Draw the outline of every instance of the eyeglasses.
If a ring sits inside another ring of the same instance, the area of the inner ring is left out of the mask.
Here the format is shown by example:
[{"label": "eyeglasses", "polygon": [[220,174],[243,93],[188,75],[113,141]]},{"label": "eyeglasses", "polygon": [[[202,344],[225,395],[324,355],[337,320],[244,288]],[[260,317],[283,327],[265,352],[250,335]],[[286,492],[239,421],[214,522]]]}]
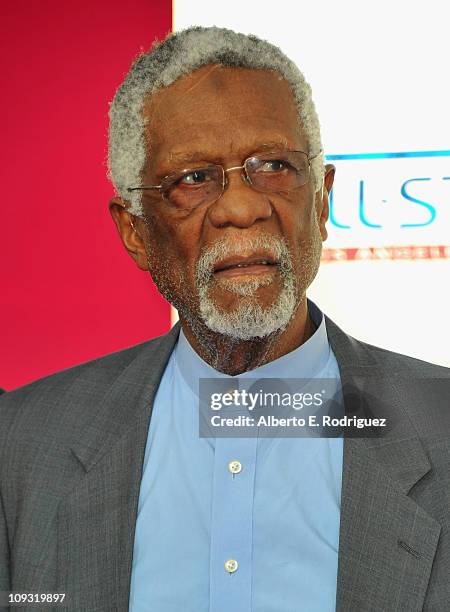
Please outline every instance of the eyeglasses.
[{"label": "eyeglasses", "polygon": [[126,188],[128,192],[143,190],[158,190],[162,198],[170,207],[183,211],[190,211],[200,206],[213,203],[221,197],[228,185],[228,173],[235,170],[241,170],[242,179],[257,192],[286,194],[303,186],[309,182],[311,161],[319,156],[322,152],[313,156],[301,151],[286,150],[281,152],[270,152],[251,156],[244,161],[243,165],[227,168],[217,164],[213,164],[202,167],[193,167],[165,176],[159,185],[145,185]]}]

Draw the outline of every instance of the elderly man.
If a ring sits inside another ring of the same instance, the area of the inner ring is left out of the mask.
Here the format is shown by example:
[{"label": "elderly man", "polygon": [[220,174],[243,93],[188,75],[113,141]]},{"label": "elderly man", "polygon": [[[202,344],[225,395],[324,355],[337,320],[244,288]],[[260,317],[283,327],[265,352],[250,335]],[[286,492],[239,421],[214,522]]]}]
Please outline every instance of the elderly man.
[{"label": "elderly man", "polygon": [[[448,370],[359,342],[345,334],[305,295],[319,268],[322,244],[327,237],[328,201],[335,169],[324,165],[319,125],[308,85],[299,70],[279,49],[260,39],[217,28],[192,28],[170,36],[136,60],[112,101],[109,154],[110,174],[118,193],[109,206],[125,248],[142,271],[150,272],[162,295],[178,309],[180,320],[167,335],[49,377],[1,397],[0,589],[5,592],[65,594],[64,608],[71,611],[192,612],[449,611],[449,455],[445,430],[429,425],[430,414],[440,415],[450,376]],[[327,380],[344,399],[345,413],[385,414],[393,425],[385,436],[199,436],[199,380],[210,379],[232,384],[253,379]]]}]

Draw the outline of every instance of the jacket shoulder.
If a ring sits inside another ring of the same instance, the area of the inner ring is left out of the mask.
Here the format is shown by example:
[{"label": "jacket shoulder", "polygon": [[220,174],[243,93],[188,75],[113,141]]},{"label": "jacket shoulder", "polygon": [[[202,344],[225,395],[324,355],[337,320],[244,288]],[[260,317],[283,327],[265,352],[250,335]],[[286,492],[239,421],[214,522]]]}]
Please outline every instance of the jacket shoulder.
[{"label": "jacket shoulder", "polygon": [[61,404],[61,401],[75,386],[82,402],[83,390],[91,399],[96,397],[100,400],[116,379],[143,351],[157,351],[161,340],[166,336],[159,336],[152,339],[125,349],[108,354],[44,377],[11,391],[0,395],[0,435],[23,409],[30,413],[36,411],[41,412],[45,406],[53,405],[54,409]]},{"label": "jacket shoulder", "polygon": [[355,338],[341,329],[332,319],[325,315],[328,338],[333,351],[340,367],[349,368],[353,370],[360,369],[375,368],[379,373],[396,374],[410,376],[437,378],[450,378],[450,368],[432,363],[410,356],[383,348]]},{"label": "jacket shoulder", "polygon": [[450,378],[450,368],[442,365],[436,364],[410,356],[357,340],[357,342],[370,354],[374,357],[380,365],[386,370],[400,374],[405,374],[416,375],[420,377],[443,378]]}]

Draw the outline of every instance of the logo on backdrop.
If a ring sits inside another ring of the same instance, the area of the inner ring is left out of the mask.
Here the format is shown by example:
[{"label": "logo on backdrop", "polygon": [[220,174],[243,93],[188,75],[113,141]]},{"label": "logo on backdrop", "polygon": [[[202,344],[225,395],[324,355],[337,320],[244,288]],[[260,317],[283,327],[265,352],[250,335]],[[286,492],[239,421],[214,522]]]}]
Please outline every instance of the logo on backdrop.
[{"label": "logo on backdrop", "polygon": [[402,259],[450,259],[450,245],[448,241],[450,230],[450,150],[438,151],[428,151],[329,155],[325,158],[336,166],[336,183],[330,195],[330,216],[328,224],[329,236],[321,259],[326,262],[353,260]]}]

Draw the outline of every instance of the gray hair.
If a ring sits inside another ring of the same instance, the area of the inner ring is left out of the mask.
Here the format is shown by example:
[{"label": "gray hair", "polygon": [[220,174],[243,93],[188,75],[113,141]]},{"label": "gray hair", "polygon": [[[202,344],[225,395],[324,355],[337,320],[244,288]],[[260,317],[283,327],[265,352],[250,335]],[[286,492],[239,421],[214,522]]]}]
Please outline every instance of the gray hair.
[{"label": "gray hair", "polygon": [[[278,47],[253,35],[246,35],[227,29],[212,27],[192,27],[169,35],[165,40],[156,44],[147,52],[140,55],[134,62],[111,102],[109,114],[110,121],[109,134],[108,173],[118,194],[131,203],[130,213],[141,216],[143,212],[141,201],[142,191],[128,192],[127,187],[140,184],[146,160],[147,150],[145,133],[146,121],[143,114],[143,107],[146,96],[173,83],[178,79],[208,64],[218,64],[228,67],[241,67],[253,69],[265,69],[277,71],[291,86],[298,109],[299,118],[305,134],[310,154],[315,155],[322,150],[319,121],[311,95],[311,88],[298,68]],[[311,162],[315,191],[321,190],[324,173],[324,158],[322,153]]]}]

